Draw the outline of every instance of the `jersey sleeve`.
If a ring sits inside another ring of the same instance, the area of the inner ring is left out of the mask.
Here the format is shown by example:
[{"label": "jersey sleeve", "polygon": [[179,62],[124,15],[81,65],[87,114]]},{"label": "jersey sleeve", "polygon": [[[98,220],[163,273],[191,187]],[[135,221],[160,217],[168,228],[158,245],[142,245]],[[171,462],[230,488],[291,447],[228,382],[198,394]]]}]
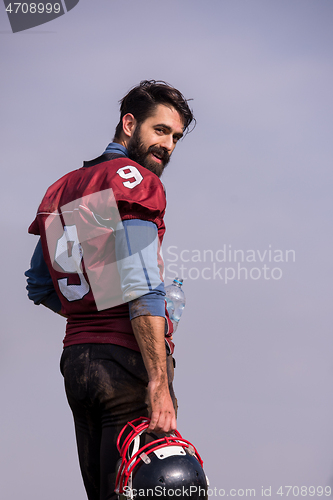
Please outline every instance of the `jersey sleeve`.
[{"label": "jersey sleeve", "polygon": [[166,199],[163,185],[159,179],[155,174],[138,164],[127,159],[120,159],[118,164],[113,174],[112,184],[120,215],[122,220],[137,219],[150,221],[156,224],[158,229],[162,226],[164,227],[163,221],[166,205]]}]

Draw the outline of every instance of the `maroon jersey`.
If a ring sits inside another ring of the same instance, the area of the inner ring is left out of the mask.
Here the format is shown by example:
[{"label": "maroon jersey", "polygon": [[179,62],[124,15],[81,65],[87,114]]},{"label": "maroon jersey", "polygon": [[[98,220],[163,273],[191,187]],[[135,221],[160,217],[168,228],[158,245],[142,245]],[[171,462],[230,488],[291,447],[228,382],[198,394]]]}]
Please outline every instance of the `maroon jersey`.
[{"label": "maroon jersey", "polygon": [[[161,245],[165,230],[163,218],[166,204],[165,192],[162,184],[156,175],[138,164],[125,157],[104,161],[102,156],[102,161],[92,166],[84,167],[67,174],[52,185],[47,191],[39,207],[36,218],[29,228],[29,232],[41,236],[44,257],[52,278],[53,283],[62,304],[61,313],[68,316],[64,346],[81,343],[113,343],[138,350],[138,346],[134,337],[129,316],[128,304],[123,302],[116,256],[115,239],[115,232],[122,220],[139,219],[152,222],[157,225],[159,242]],[[158,263],[162,282],[163,262],[158,251]]]}]

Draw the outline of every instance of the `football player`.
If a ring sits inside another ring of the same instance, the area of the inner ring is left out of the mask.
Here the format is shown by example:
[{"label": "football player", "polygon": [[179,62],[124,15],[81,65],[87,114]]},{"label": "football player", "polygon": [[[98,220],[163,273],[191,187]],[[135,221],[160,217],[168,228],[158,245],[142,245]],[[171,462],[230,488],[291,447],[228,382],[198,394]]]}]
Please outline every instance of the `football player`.
[{"label": "football player", "polygon": [[73,413],[81,471],[89,500],[115,499],[115,468],[119,455],[116,448],[117,435],[126,423],[141,416],[150,418],[149,431],[168,433],[176,428],[176,400],[173,390],[172,326],[165,307],[162,258],[159,250],[164,234],[165,192],[160,178],[178,141],[184,136],[194,118],[186,100],[178,90],[161,81],[147,80],[131,90],[121,101],[120,116],[114,138],[102,155],[61,178],[50,187],[43,198],[29,232],[40,237],[31,261],[31,268],[26,272],[28,296],[36,304],[42,304],[67,318],[61,366],[68,401]]}]

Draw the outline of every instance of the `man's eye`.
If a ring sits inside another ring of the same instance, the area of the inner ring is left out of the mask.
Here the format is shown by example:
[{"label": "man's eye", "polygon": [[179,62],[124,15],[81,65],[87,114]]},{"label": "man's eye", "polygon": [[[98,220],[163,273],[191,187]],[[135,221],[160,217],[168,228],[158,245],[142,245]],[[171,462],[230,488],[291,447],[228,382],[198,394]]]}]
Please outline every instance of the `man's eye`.
[{"label": "man's eye", "polygon": [[161,134],[165,131],[163,129],[159,128],[158,128],[154,130],[156,131],[156,132]]}]

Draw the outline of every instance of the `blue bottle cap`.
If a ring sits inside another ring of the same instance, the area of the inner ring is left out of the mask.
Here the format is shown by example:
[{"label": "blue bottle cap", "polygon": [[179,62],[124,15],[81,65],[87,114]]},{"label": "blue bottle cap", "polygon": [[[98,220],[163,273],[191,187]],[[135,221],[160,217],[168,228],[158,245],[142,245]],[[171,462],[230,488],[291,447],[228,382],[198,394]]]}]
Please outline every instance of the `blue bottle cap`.
[{"label": "blue bottle cap", "polygon": [[180,279],[180,280],[177,278],[176,278],[172,281],[175,283],[179,283],[181,286],[183,283],[183,279]]}]

